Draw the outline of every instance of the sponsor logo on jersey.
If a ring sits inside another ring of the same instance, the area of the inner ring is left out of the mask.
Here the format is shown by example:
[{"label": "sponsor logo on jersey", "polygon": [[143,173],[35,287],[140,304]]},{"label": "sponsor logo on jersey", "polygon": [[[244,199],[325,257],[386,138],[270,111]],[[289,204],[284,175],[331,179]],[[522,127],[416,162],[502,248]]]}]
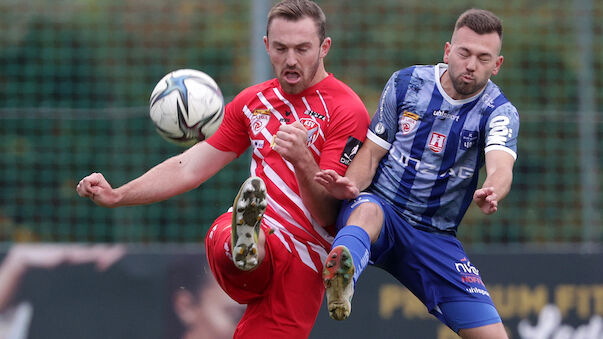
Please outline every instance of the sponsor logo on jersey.
[{"label": "sponsor logo on jersey", "polygon": [[437,166],[433,163],[418,159],[412,157],[407,154],[401,153],[401,150],[392,147],[389,153],[393,159],[403,167],[405,168],[409,167],[414,169],[418,173],[429,175],[433,175],[439,177],[444,178],[448,176],[453,177],[457,177],[463,179],[471,178],[474,173],[474,169],[470,167],[464,166],[452,167],[438,171],[439,165]]},{"label": "sponsor logo on jersey", "polygon": [[309,146],[313,144],[316,140],[319,134],[320,125],[318,123],[311,119],[307,118],[301,118],[300,121],[307,131],[307,146]]},{"label": "sponsor logo on jersey", "polygon": [[316,118],[321,120],[325,120],[326,117],[323,115],[319,113],[315,112],[311,110],[306,110],[304,113],[304,114],[309,115]]},{"label": "sponsor logo on jersey", "polygon": [[344,164],[345,165],[350,165],[351,162],[357,153],[362,143],[361,141],[351,136],[350,136],[347,141],[342,154],[340,158],[340,163]]},{"label": "sponsor logo on jersey", "polygon": [[468,150],[469,149],[475,145],[478,139],[478,132],[464,129],[461,131],[460,138],[461,136],[460,148],[464,150]]},{"label": "sponsor logo on jersey", "polygon": [[428,145],[431,150],[436,153],[437,153],[441,152],[444,148],[446,137],[446,135],[436,132],[432,132],[429,139]]},{"label": "sponsor logo on jersey", "polygon": [[510,123],[510,119],[505,116],[498,116],[493,118],[489,125],[490,130],[487,139],[486,146],[497,145],[506,146],[507,141],[513,136],[513,132],[512,128],[509,128]]},{"label": "sponsor logo on jersey", "polygon": [[270,110],[264,109],[257,109],[253,111],[252,116],[250,120],[250,123],[251,129],[254,135],[257,135],[267,124],[270,118],[271,114]]},{"label": "sponsor logo on jersey", "polygon": [[251,140],[251,144],[252,144],[254,148],[258,149],[262,149],[264,146],[264,140]]},{"label": "sponsor logo on jersey", "polygon": [[459,118],[459,116],[457,115],[450,114],[448,110],[434,110],[432,114],[437,117],[441,118],[442,119],[450,119],[455,121],[458,122]]},{"label": "sponsor logo on jersey", "polygon": [[471,264],[469,260],[465,257],[456,262],[455,263],[455,269],[460,273],[464,274],[468,274],[479,275],[479,271],[476,267]]},{"label": "sponsor logo on jersey", "polygon": [[401,130],[404,135],[411,133],[416,128],[417,124],[418,121],[420,117],[417,114],[406,111],[404,111],[402,116],[400,120],[400,126]]},{"label": "sponsor logo on jersey", "polygon": [[475,284],[485,286],[479,274],[479,270],[474,266],[470,262],[467,258],[463,258],[454,264],[457,271],[461,276],[461,282],[468,284]]}]

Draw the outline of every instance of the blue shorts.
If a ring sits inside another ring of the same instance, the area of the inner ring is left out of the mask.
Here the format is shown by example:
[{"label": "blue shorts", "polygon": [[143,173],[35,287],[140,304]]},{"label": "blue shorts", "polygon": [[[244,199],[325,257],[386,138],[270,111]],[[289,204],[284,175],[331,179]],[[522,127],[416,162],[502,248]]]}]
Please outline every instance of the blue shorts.
[{"label": "blue shorts", "polygon": [[[374,203],[380,206],[384,214],[384,223],[379,237],[375,243],[371,245],[371,255],[369,263],[390,273],[420,299],[430,312],[456,332],[460,329],[477,327],[501,321],[477,268],[469,260],[459,240],[450,234],[423,231],[412,227],[404,218],[397,214],[389,203],[374,194],[362,193],[357,199],[344,202],[337,221],[337,229],[344,227],[351,212],[362,203]],[[445,314],[447,310],[455,314]],[[449,308],[448,305],[457,305]]]}]

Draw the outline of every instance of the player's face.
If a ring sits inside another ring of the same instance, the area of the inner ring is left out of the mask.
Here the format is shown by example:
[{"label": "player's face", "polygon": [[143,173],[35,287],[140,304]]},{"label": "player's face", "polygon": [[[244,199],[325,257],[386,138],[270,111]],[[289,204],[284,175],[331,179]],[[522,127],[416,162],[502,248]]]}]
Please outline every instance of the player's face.
[{"label": "player's face", "polygon": [[268,30],[268,36],[264,40],[274,71],[279,82],[284,91],[290,94],[296,94],[322,80],[327,74],[324,68],[323,59],[328,52],[331,42],[329,37],[320,43],[316,23],[308,16],[296,21],[292,21],[277,17],[271,23]]},{"label": "player's face", "polygon": [[499,55],[501,44],[501,40],[496,32],[481,35],[466,27],[462,27],[454,32],[451,42],[446,42],[444,57],[444,62],[448,64],[448,72],[445,73],[442,80],[442,84],[448,95],[457,100],[471,97],[484,88],[491,76],[496,75],[500,69],[503,61],[503,57]]}]

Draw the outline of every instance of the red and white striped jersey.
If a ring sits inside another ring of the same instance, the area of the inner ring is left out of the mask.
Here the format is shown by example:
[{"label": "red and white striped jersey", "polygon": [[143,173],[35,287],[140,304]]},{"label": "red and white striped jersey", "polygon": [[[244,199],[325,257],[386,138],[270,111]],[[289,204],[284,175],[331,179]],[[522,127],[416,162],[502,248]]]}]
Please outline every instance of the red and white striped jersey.
[{"label": "red and white striped jersey", "polygon": [[[226,106],[224,120],[216,133],[206,141],[211,145],[221,151],[231,151],[241,155],[249,146],[253,147],[251,174],[262,178],[266,184],[268,195],[268,205],[264,218],[264,223],[275,231],[275,235],[279,236],[287,248],[298,245],[295,241],[304,243],[303,247],[308,247],[323,256],[324,249],[329,249],[332,241],[332,227],[325,229],[318,224],[303,205],[293,166],[272,149],[271,142],[281,124],[289,124],[295,121],[301,122],[308,132],[307,145],[321,169],[333,169],[343,176],[351,159],[365,138],[370,119],[365,107],[359,97],[345,84],[330,74],[324,80],[296,95],[287,94],[282,90],[276,78],[245,89]],[[303,260],[303,254],[299,253]]]}]

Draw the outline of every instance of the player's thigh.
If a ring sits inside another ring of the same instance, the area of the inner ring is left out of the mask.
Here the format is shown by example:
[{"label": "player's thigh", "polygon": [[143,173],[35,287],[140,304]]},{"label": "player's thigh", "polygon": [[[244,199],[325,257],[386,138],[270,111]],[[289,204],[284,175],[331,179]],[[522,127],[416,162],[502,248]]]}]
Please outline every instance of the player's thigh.
[{"label": "player's thigh", "polygon": [[493,339],[508,339],[508,336],[506,332],[502,323],[496,323],[492,324],[483,326],[476,328],[467,329],[463,329],[459,331],[459,335],[464,339],[480,339],[484,338]]},{"label": "player's thigh", "polygon": [[474,301],[455,301],[451,302],[446,302],[438,304],[438,311],[434,314],[454,331],[458,333],[463,338],[506,338],[506,333],[500,317],[495,307],[490,303]]},{"label": "player's thigh", "polygon": [[205,243],[207,259],[213,274],[221,287],[231,298],[240,303],[245,304],[255,299],[263,296],[265,290],[269,285],[272,277],[273,267],[272,255],[270,253],[270,246],[266,244],[266,254],[264,259],[260,265],[254,270],[250,271],[242,271],[235,266],[232,260],[232,255],[230,250],[232,213],[228,212],[217,218],[210,228],[206,236]]}]

